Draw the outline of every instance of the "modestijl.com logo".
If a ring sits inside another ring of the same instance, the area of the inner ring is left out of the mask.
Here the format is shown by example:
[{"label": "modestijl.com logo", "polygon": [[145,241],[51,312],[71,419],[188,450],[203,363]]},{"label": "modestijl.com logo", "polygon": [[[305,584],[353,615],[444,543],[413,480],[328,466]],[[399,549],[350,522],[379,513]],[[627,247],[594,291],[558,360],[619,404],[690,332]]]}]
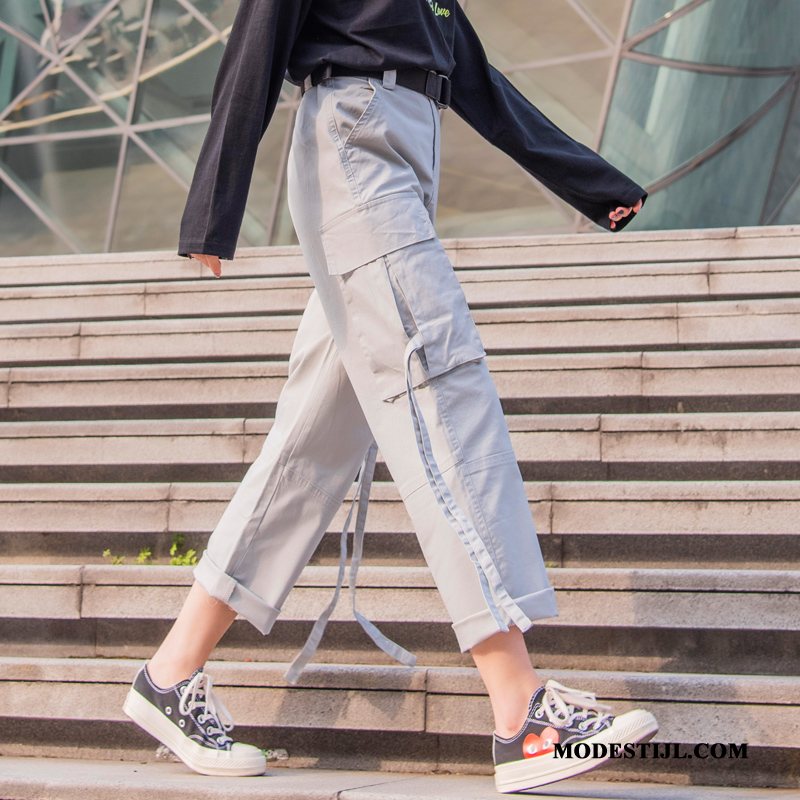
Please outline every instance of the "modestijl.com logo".
[{"label": "modestijl.com logo", "polygon": [[690,748],[684,748],[678,743],[671,742],[611,743],[588,742],[566,743],[553,742],[548,749],[554,750],[554,758],[631,758],[635,757],[657,759],[687,759],[698,758],[727,759],[747,758],[747,743],[698,743]]}]

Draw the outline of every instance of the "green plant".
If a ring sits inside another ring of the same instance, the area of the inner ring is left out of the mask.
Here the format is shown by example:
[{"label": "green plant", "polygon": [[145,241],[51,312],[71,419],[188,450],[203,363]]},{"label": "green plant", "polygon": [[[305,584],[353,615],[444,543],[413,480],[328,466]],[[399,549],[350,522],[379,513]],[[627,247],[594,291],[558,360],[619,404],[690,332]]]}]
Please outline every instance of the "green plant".
[{"label": "green plant", "polygon": [[[169,551],[170,555],[170,564],[181,566],[194,566],[197,562],[197,553],[195,549],[189,549],[185,552],[181,552],[184,546],[185,538],[183,534],[174,534]],[[136,559],[137,563],[142,565],[153,564],[152,548],[147,546],[140,549],[139,553]],[[125,555],[113,555],[110,549],[106,548],[103,552],[103,557],[111,559],[111,564],[118,565],[124,564],[125,560]]]},{"label": "green plant", "polygon": [[190,549],[183,553],[178,552],[184,547],[185,538],[183,534],[175,534],[172,541],[169,552],[171,557],[170,562],[171,565],[186,566],[194,566],[197,562],[196,549]]},{"label": "green plant", "polygon": [[112,555],[112,554],[109,548],[106,548],[102,554],[104,558],[111,558],[111,563],[114,565],[119,565],[124,563],[125,556],[121,555]]}]

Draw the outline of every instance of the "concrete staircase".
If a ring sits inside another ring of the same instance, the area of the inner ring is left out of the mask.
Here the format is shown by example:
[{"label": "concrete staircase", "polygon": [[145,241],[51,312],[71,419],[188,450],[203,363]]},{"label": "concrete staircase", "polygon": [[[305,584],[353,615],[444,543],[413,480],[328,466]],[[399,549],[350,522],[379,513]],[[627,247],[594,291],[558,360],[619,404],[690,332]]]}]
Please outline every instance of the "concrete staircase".
[{"label": "concrete staircase", "polygon": [[[595,692],[621,710],[644,705],[660,718],[659,742],[748,742],[747,760],[621,760],[587,777],[730,785],[800,787],[800,225],[445,241],[489,354],[560,608],[560,617],[541,621],[527,636],[534,663],[549,677]],[[192,581],[191,566],[169,566],[169,547],[177,533],[198,553],[269,429],[297,323],[311,288],[297,247],[243,249],[218,282],[194,262],[163,252],[0,259],[0,753],[6,756],[152,759],[156,743],[125,718],[120,706],[133,675],[167,632]],[[243,741],[290,750],[289,766],[491,773],[489,704],[470,658],[461,655],[399,497],[379,454],[359,593],[361,610],[418,657],[418,668],[399,668],[374,647],[340,603],[316,658],[295,688],[281,677],[333,590],[342,507],[268,638],[238,618],[208,664]],[[156,564],[137,565],[136,555],[149,546]],[[114,566],[102,554],[106,547],[126,561]]]}]

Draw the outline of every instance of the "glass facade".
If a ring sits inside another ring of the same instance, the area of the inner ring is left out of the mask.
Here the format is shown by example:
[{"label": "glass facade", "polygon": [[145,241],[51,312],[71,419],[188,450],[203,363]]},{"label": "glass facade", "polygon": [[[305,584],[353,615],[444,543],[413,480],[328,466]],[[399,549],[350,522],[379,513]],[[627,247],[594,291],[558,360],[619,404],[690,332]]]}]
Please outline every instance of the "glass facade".
[{"label": "glass facade", "polygon": [[738,225],[788,224],[800,221],[797,211],[800,188],[800,33],[800,3],[789,0],[697,0],[678,2],[663,0],[634,0],[627,22],[612,97],[602,129],[600,152],[615,164],[624,165],[653,193],[648,199],[650,215],[641,221],[651,227],[680,228]]},{"label": "glass facade", "polygon": [[[627,229],[800,223],[800,2],[796,0],[461,0],[485,45],[490,60],[557,125],[598,152],[649,190],[648,210]],[[0,241],[4,255],[176,248],[180,215],[208,121],[212,84],[239,0],[0,0]],[[443,161],[437,228],[442,236],[501,235],[599,230],[449,112],[444,112]],[[285,165],[299,90],[288,83],[261,145],[238,245],[292,244],[296,242],[285,199]]]}]

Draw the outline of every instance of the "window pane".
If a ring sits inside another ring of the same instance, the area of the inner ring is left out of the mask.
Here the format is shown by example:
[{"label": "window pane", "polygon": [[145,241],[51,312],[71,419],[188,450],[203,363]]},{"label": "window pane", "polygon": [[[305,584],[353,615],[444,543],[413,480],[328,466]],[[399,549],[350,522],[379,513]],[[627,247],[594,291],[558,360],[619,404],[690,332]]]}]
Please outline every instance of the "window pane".
[{"label": "window pane", "polygon": [[13,145],[0,148],[0,162],[46,212],[48,216],[57,220],[86,252],[99,251],[103,249],[114,178],[119,153],[120,136],[110,136]]},{"label": "window pane", "polygon": [[617,36],[622,22],[626,4],[625,0],[581,0],[581,5],[585,7],[594,18],[601,23],[613,40]]},{"label": "window pane", "polygon": [[639,31],[655,23],[684,6],[692,0],[633,0],[626,36],[630,36]]},{"label": "window pane", "polygon": [[114,229],[111,250],[118,251],[177,248],[179,223],[187,191],[131,139],[127,150],[119,206]]},{"label": "window pane", "polygon": [[564,204],[559,199],[554,206],[544,195],[532,178],[507,156],[490,145],[459,118],[445,112],[442,136],[442,168],[436,220],[438,233],[443,236],[468,236],[530,233],[540,229],[563,229],[568,223],[568,214],[559,210]]},{"label": "window pane", "polygon": [[2,255],[7,256],[38,254],[54,254],[72,252],[70,248],[55,235],[28,207],[10,188],[0,181],[0,241],[2,241]]},{"label": "window pane", "polygon": [[[111,126],[111,120],[62,70],[15,37],[0,30],[0,108],[4,113],[4,117],[0,122],[0,137],[17,136],[50,132],[79,130]],[[32,87],[22,98],[16,99],[21,92]],[[43,72],[45,78],[35,82]],[[9,110],[8,106],[13,102],[15,106]]]},{"label": "window pane", "polygon": [[[54,51],[54,43],[46,24],[46,20],[39,3],[0,0],[0,20],[20,32],[28,36],[48,51]],[[2,60],[4,47],[0,43],[0,60]],[[0,32],[0,38],[5,36],[4,32]],[[6,70],[0,69],[0,74]]]},{"label": "window pane", "polygon": [[204,136],[208,127],[208,123],[196,123],[179,125],[168,128],[141,131],[139,134],[146,144],[154,150],[185,182],[187,186],[190,184]]},{"label": "window pane", "polygon": [[116,125],[106,113],[66,76],[59,69],[47,73],[45,78],[12,109],[0,123],[0,137],[36,135],[72,131],[116,128]]},{"label": "window pane", "polygon": [[777,218],[772,221],[772,224],[792,224],[790,225],[800,224],[800,186],[798,186],[783,206],[780,213]]},{"label": "window pane", "polygon": [[[791,206],[790,194],[795,190],[795,211],[797,207],[797,188],[800,181],[800,92],[796,92],[794,100],[793,109],[789,116],[786,127],[781,147],[781,151],[777,158],[769,194],[765,207],[765,219],[769,219],[776,209],[787,203]],[[795,218],[791,225],[798,221],[795,214]]]},{"label": "window pane", "polygon": [[750,77],[707,74],[647,64],[626,59],[621,62],[600,150],[602,155],[623,169],[628,168],[639,183],[655,181],[715,142],[754,112],[786,82],[784,76]]},{"label": "window pane", "polygon": [[743,135],[733,141],[713,157],[663,190],[650,195],[647,200],[648,213],[643,217],[652,229],[692,228],[759,225],[771,171],[763,166],[773,163],[786,116],[789,98],[785,98]]},{"label": "window pane", "polygon": [[471,2],[467,8],[467,14],[483,43],[490,61],[499,69],[504,70],[514,65],[547,58],[570,56],[578,53],[596,50],[604,46],[604,42],[575,10],[561,0],[537,0],[533,8],[530,0],[492,0],[492,2]]},{"label": "window pane", "polygon": [[594,142],[598,128],[604,93],[611,59],[602,58],[568,63],[511,73],[509,79],[533,104],[557,125],[574,137],[590,145]]},{"label": "window pane", "polygon": [[800,61],[800,2],[794,0],[730,0],[710,0],[637,45],[634,49],[641,52],[684,61],[745,67],[795,67]]},{"label": "window pane", "polygon": [[231,25],[234,19],[237,9],[240,4],[240,0],[192,0],[193,6],[211,22],[218,30],[223,31]]},{"label": "window pane", "polygon": [[[47,5],[52,26],[52,30],[57,40],[59,49],[63,50],[71,44],[73,40],[85,34],[89,25],[96,15],[111,5],[110,0],[47,0]],[[112,10],[110,14],[120,13]]]},{"label": "window pane", "polygon": [[207,113],[210,109],[212,87],[224,47],[217,37],[175,0],[156,0],[153,8],[147,44],[143,60],[134,121],[141,122]]},{"label": "window pane", "polygon": [[121,117],[125,117],[132,94],[136,58],[143,25],[144,0],[121,0],[120,4],[105,16],[76,46],[70,53],[69,66],[93,91]]}]

